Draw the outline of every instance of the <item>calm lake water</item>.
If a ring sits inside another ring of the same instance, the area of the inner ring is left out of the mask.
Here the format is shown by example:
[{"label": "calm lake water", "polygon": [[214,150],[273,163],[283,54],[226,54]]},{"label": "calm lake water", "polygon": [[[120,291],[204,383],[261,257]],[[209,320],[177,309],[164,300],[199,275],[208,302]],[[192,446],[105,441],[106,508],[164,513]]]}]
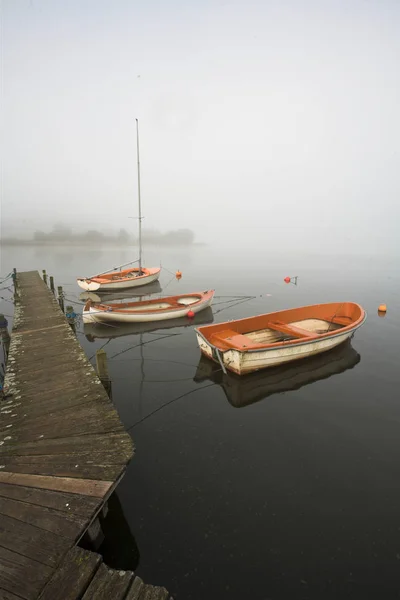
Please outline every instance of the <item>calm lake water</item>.
[{"label": "calm lake water", "polygon": [[[101,346],[107,351],[113,384],[113,400],[136,445],[136,455],[117,491],[122,511],[114,509],[115,523],[110,526],[114,542],[104,548],[106,560],[115,567],[134,568],[146,582],[166,586],[176,600],[243,600],[400,598],[400,397],[399,393],[400,319],[400,278],[397,259],[391,258],[285,255],[207,246],[162,251],[161,292],[166,295],[215,288],[217,296],[252,295],[252,300],[227,308],[226,298],[216,298],[213,313],[204,317],[217,322],[306,304],[346,300],[360,302],[368,312],[368,320],[348,345],[319,359],[281,371],[259,373],[244,379],[225,377],[200,356],[192,326],[131,333],[128,328],[79,329],[78,338],[90,359]],[[136,257],[125,249],[7,248],[2,250],[1,275],[5,276],[14,265],[19,270],[46,269],[64,289],[78,313],[82,307],[74,277],[93,274]],[[150,250],[145,254],[147,266],[159,265],[161,252]],[[384,302],[389,306],[385,319],[377,316],[377,306]],[[12,304],[1,300],[0,311],[12,315]],[[297,286],[282,282],[286,275],[299,277]],[[168,271],[182,270],[180,282]],[[9,299],[7,289],[0,292]]]}]

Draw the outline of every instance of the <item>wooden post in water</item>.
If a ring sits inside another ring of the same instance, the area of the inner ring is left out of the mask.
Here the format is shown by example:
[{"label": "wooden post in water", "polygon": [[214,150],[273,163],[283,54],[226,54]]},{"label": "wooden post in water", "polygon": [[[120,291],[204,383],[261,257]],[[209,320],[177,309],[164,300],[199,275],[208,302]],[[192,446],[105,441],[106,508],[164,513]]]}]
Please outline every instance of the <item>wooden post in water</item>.
[{"label": "wooden post in water", "polygon": [[55,291],[54,278],[53,276],[50,276],[50,288],[54,295],[55,295]]},{"label": "wooden post in water", "polygon": [[57,287],[58,293],[58,301],[61,309],[64,313],[64,297],[62,285]]},{"label": "wooden post in water", "polygon": [[47,274],[45,269],[44,268],[42,272],[43,276],[43,280],[47,286]]},{"label": "wooden post in water", "polygon": [[107,361],[107,355],[104,349],[99,349],[101,350],[96,351],[96,368],[98,376],[100,380],[107,392],[111,399],[111,381],[109,375]]},{"label": "wooden post in water", "polygon": [[9,354],[10,341],[11,339],[8,330],[8,322],[4,315],[0,313],[0,337],[4,350],[4,355],[5,363],[7,362],[8,352]]},{"label": "wooden post in water", "polygon": [[16,268],[13,268],[12,278],[13,280],[14,290],[16,289],[17,285],[17,273]]}]

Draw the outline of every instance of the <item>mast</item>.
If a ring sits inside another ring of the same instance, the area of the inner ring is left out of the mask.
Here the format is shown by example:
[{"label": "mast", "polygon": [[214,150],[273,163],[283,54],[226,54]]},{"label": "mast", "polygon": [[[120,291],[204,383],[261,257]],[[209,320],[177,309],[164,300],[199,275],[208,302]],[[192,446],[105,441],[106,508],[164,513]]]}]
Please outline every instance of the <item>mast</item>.
[{"label": "mast", "polygon": [[142,222],[141,207],[141,200],[140,177],[140,169],[139,146],[139,129],[138,120],[136,117],[136,126],[137,148],[137,160],[138,182],[138,204],[139,218],[138,216],[139,224],[139,275],[142,275],[142,227],[141,220]]}]

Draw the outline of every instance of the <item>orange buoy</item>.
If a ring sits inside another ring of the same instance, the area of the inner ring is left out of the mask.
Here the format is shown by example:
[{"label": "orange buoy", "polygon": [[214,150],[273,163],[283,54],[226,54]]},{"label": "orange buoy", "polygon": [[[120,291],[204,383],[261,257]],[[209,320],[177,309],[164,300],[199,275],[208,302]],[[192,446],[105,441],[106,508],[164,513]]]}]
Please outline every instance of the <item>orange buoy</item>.
[{"label": "orange buoy", "polygon": [[385,313],[387,312],[387,308],[386,304],[383,304],[379,305],[378,309],[378,313]]},{"label": "orange buoy", "polygon": [[289,283],[291,282],[291,278],[289,277],[285,277],[284,280],[285,283]]},{"label": "orange buoy", "polygon": [[178,279],[182,278],[182,274],[179,270],[177,271],[176,272],[176,279]]},{"label": "orange buoy", "polygon": [[191,309],[187,314],[188,318],[192,318],[196,315],[195,314]]}]

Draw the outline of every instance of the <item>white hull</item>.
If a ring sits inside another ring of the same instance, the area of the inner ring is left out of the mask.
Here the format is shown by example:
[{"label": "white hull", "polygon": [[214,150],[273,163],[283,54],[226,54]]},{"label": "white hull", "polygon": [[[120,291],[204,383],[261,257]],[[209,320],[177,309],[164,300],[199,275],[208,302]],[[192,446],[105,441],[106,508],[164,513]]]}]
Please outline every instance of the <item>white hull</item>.
[{"label": "white hull", "polygon": [[[166,312],[142,313],[127,313],[115,311],[110,312],[97,310],[95,306],[90,306],[89,310],[83,310],[83,323],[109,323],[113,322],[124,323],[131,323],[152,322],[161,321],[186,317],[190,311],[196,314],[205,309],[211,306],[213,298],[212,297],[194,306],[189,304],[178,309],[176,308]],[[161,297],[160,304],[164,301]]]},{"label": "white hull", "polygon": [[77,279],[77,283],[83,290],[92,292],[97,291],[117,291],[147,285],[156,281],[157,281],[160,275],[160,270],[157,273],[146,276],[142,276],[136,280],[132,277],[126,281],[109,282],[102,284],[89,279]]},{"label": "white hull", "polygon": [[[354,331],[347,331],[342,334],[338,334],[324,339],[289,345],[279,348],[271,348],[263,350],[241,351],[235,349],[231,349],[224,351],[219,350],[219,355],[225,367],[229,370],[241,375],[247,373],[297,360],[315,355],[329,350],[337,346],[342,343],[353,335]],[[216,348],[211,345],[203,336],[196,332],[198,344],[203,354],[214,361],[219,362]]]}]

